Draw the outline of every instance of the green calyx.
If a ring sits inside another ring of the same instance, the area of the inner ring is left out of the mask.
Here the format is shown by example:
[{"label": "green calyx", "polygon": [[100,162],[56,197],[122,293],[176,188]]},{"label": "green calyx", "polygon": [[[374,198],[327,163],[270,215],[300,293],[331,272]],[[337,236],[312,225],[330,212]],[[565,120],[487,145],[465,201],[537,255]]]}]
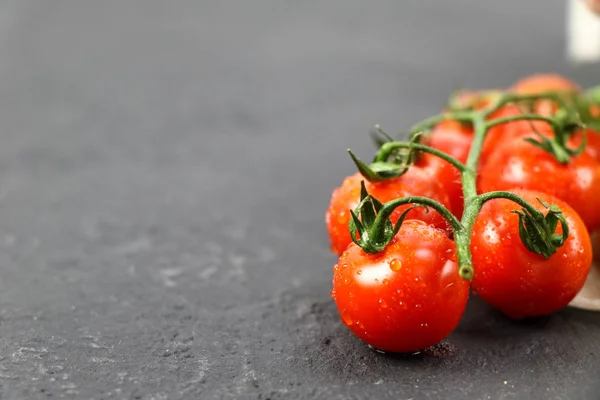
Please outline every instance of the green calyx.
[{"label": "green calyx", "polygon": [[406,172],[410,166],[414,164],[420,156],[418,146],[420,142],[421,134],[413,135],[407,146],[396,147],[392,144],[402,142],[396,142],[377,125],[376,128],[383,136],[388,141],[381,141],[380,150],[372,163],[368,165],[361,160],[349,149],[348,152],[361,175],[370,182],[377,182],[382,181],[400,176]]},{"label": "green calyx", "polygon": [[361,183],[361,201],[354,211],[350,210],[352,218],[349,223],[350,234],[352,241],[362,248],[366,253],[377,253],[383,250],[393,238],[399,230],[407,214],[418,205],[413,206],[404,211],[396,223],[393,225],[388,215],[394,210],[387,209],[383,210],[384,206],[381,202],[368,194],[363,180]]},{"label": "green calyx", "polygon": [[[547,259],[553,255],[567,240],[569,233],[569,227],[559,207],[553,204],[549,205],[538,198],[537,200],[549,211],[545,216],[540,212],[534,209],[524,208],[521,210],[512,210],[519,216],[519,234],[522,242],[528,250],[542,256]],[[562,233],[555,233],[559,222],[561,225]]]},{"label": "green calyx", "polygon": [[537,132],[536,133],[539,138],[525,138],[524,140],[532,145],[541,149],[550,154],[561,164],[568,164],[573,156],[576,156],[582,153],[587,145],[587,137],[585,134],[581,143],[577,148],[569,148],[566,142],[564,135],[555,135],[552,139]]},{"label": "green calyx", "polygon": [[362,176],[370,182],[378,182],[397,177],[405,173],[410,166],[410,164],[406,165],[380,161],[376,161],[369,165],[365,164],[362,160],[355,156],[351,150],[347,150],[349,154]]}]

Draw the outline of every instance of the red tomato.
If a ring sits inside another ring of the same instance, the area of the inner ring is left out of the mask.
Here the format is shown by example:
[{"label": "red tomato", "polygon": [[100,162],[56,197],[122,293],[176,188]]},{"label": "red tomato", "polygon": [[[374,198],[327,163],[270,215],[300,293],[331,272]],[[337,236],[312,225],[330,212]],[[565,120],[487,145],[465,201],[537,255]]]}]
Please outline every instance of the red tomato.
[{"label": "red tomato", "polygon": [[[584,223],[574,210],[565,202],[545,193],[517,189],[512,191],[526,200],[540,211],[546,214],[547,210],[537,201],[536,197],[550,204],[557,204],[562,211],[569,227],[569,237],[556,253],[547,259],[530,251],[522,244],[519,234],[518,216],[510,211],[521,209],[516,203],[505,199],[495,199],[486,203],[475,221],[471,247],[474,275],[472,282],[472,288],[484,301],[511,317],[516,319],[546,315],[559,310],[567,305],[575,296],[583,286],[592,262],[592,254],[590,238]],[[559,223],[556,233],[561,233],[562,229]]]},{"label": "red tomato", "polygon": [[[413,196],[423,196],[431,198],[450,208],[450,201],[440,182],[433,180],[427,172],[420,168],[413,166],[402,175],[398,177],[379,182],[368,182],[359,172],[346,178],[341,186],[333,191],[329,207],[326,213],[326,225],[329,233],[332,251],[338,255],[342,253],[351,242],[348,224],[351,217],[349,210],[354,210],[360,201],[360,183],[364,180],[367,191],[382,203],[402,197]],[[407,218],[422,220],[439,228],[447,229],[447,222],[440,214],[432,209],[428,210],[418,207],[408,213]],[[410,205],[406,205],[396,208],[390,219],[395,222]]]},{"label": "red tomato", "polygon": [[[518,81],[512,86],[511,90],[516,93],[521,94],[538,94],[546,92],[572,92],[576,93],[581,91],[581,87],[574,82],[557,74],[534,74]],[[550,116],[557,110],[558,106],[555,102],[548,100],[541,100],[536,102],[535,109],[536,113],[546,116]]]},{"label": "red tomato", "polygon": [[[457,121],[448,120],[441,123],[436,126],[427,140],[429,146],[442,151],[452,156],[461,162],[465,163],[469,152],[473,137],[473,132],[472,128]],[[452,212],[459,218],[461,217],[464,205],[460,172],[452,165],[438,157],[430,154],[424,153],[417,163],[417,165],[423,168],[437,181],[441,183],[449,197]]]},{"label": "red tomato", "polygon": [[413,352],[425,349],[439,342],[450,334],[458,324],[466,306],[470,285],[458,276],[455,245],[442,230],[435,229],[420,221],[411,220],[404,223],[395,237],[383,251],[375,254],[367,254],[353,242],[340,257],[334,269],[332,296],[343,321],[358,338],[378,349],[391,352]]},{"label": "red tomato", "polygon": [[569,79],[557,74],[534,74],[518,80],[511,88],[512,92],[523,94],[535,94],[547,92],[579,92],[581,89],[579,85]]},{"label": "red tomato", "polygon": [[[479,166],[484,165],[491,154],[493,154],[497,148],[502,146],[503,143],[514,138],[526,136],[534,133],[534,129],[541,133],[552,134],[551,126],[547,123],[542,121],[518,119],[518,120],[509,122],[494,126],[488,130],[484,143],[480,157]],[[509,104],[496,111],[490,118],[490,120],[508,117],[518,116],[524,113],[519,107],[513,104]]]},{"label": "red tomato", "polygon": [[561,164],[550,154],[518,138],[506,143],[492,154],[485,165],[481,168],[478,180],[478,187],[480,192],[487,192],[497,190],[507,190],[515,187],[548,193],[570,204],[580,216],[591,231],[600,225],[600,214],[598,207],[598,200],[600,196],[600,164],[590,155],[585,153],[572,157],[569,163]]},{"label": "red tomato", "polygon": [[580,145],[582,141],[584,132],[587,137],[587,144],[585,150],[585,152],[589,154],[597,160],[600,161],[600,132],[594,131],[590,129],[587,129],[583,131],[578,131],[570,140],[569,147],[576,147]]}]

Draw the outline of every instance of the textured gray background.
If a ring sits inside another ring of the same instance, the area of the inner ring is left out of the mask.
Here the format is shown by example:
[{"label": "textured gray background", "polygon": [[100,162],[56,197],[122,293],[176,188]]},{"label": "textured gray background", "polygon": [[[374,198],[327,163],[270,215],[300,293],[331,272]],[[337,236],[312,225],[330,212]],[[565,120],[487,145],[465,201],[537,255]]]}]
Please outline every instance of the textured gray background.
[{"label": "textured gray background", "polygon": [[366,132],[376,122],[395,132],[437,111],[452,88],[507,85],[520,76],[537,71],[561,71],[589,86],[600,81],[599,66],[572,69],[563,59],[563,1],[402,0],[374,1],[159,1],[40,1],[12,0],[0,4],[0,399],[76,398],[81,399],[278,399],[282,398],[481,399],[597,399],[600,388],[600,315],[570,310],[527,324],[511,323],[475,299],[460,326],[443,349],[413,359],[374,354],[352,336],[341,323],[329,295],[333,256],[329,253],[323,217],[331,189],[353,170],[345,150],[350,146],[366,158],[373,151]]}]

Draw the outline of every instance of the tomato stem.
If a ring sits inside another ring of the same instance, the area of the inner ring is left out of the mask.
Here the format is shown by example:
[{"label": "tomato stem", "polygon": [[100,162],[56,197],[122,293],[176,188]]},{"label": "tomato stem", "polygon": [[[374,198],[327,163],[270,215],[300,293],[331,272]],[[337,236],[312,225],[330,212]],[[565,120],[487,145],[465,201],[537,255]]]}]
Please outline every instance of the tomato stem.
[{"label": "tomato stem", "polygon": [[376,156],[374,161],[386,162],[393,150],[405,148],[408,149],[413,149],[434,155],[446,161],[451,164],[461,172],[467,169],[466,165],[462,163],[455,158],[448,154],[432,147],[416,143],[402,142],[398,142],[394,141],[383,144]]},{"label": "tomato stem", "polygon": [[[361,201],[356,211],[360,213],[362,220],[353,212],[349,227],[353,241],[362,247],[366,252],[375,253],[384,249],[400,227],[409,210],[404,211],[393,227],[390,218],[395,208],[408,204],[416,204],[432,208],[448,221],[454,232],[460,276],[464,279],[471,280],[474,274],[471,251],[471,239],[475,221],[485,203],[493,198],[502,198],[514,201],[523,209],[513,211],[519,215],[521,241],[529,250],[548,258],[564,243],[568,234],[568,226],[559,207],[547,204],[548,212],[545,216],[532,205],[514,193],[499,191],[477,195],[476,173],[486,134],[492,127],[519,120],[542,121],[550,125],[554,133],[554,138],[547,138],[538,132],[539,142],[532,138],[526,140],[552,154],[561,162],[568,162],[572,156],[580,153],[586,145],[585,134],[583,144],[576,149],[570,149],[566,146],[567,140],[575,128],[584,126],[577,108],[579,99],[571,93],[548,93],[525,95],[521,94],[489,92],[487,99],[492,103],[481,110],[453,110],[428,118],[412,127],[413,140],[409,142],[390,141],[382,144],[371,166],[367,166],[350,153],[360,171],[368,178],[380,180],[398,176],[406,170],[412,161],[412,152],[406,156],[400,155],[398,165],[388,161],[397,149],[407,149],[427,152],[448,162],[460,171],[464,198],[464,212],[460,221],[443,205],[430,198],[415,196],[396,199],[383,204],[370,196],[362,184]],[[427,131],[444,120],[454,120],[471,124],[474,132],[466,163],[462,163],[446,153],[418,143],[414,135]],[[532,103],[539,100],[551,100],[558,104],[560,112],[551,117],[530,113],[488,120],[495,112],[508,103]],[[559,222],[562,227],[562,234],[554,233]],[[534,124],[531,129],[535,132]],[[592,93],[597,96],[598,91]]]}]

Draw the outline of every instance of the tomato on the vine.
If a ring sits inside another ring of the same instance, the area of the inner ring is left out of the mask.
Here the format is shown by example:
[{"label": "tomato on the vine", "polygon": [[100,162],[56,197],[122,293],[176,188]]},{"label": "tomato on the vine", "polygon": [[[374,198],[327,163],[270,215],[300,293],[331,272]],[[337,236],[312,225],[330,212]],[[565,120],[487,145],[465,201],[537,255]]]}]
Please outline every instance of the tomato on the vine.
[{"label": "tomato on the vine", "polygon": [[436,229],[421,221],[405,221],[396,235],[383,251],[369,255],[353,242],[340,257],[334,268],[332,295],[344,324],[360,339],[378,349],[385,351],[406,353],[420,351],[438,343],[450,334],[458,324],[466,306],[469,292],[469,283],[458,276],[455,245],[442,230]]},{"label": "tomato on the vine", "polygon": [[598,200],[600,196],[600,164],[590,154],[586,153],[571,157],[570,161],[565,164],[559,163],[553,155],[519,138],[516,138],[505,143],[492,154],[480,170],[478,181],[478,187],[480,192],[518,188],[540,191],[550,194],[568,203],[581,217],[590,231],[600,226],[600,214],[598,210]]},{"label": "tomato on the vine", "polygon": [[[560,207],[569,227],[569,235],[564,244],[552,255],[547,259],[528,250],[521,241],[519,234],[519,216],[511,211],[521,207],[508,199],[494,199],[487,202],[475,220],[471,242],[471,249],[474,274],[471,287],[484,301],[511,317],[517,319],[546,315],[557,311],[566,306],[576,295],[583,286],[592,262],[592,254],[590,238],[584,223],[575,211],[565,202],[545,193],[517,189],[511,191],[520,196],[544,214],[548,211],[538,202],[537,198],[549,204],[554,204]],[[562,233],[562,228],[559,223],[556,233]]]},{"label": "tomato on the vine", "polygon": [[[365,182],[366,188],[373,196],[383,202],[389,201],[398,198],[410,196],[424,196],[437,200],[445,206],[450,208],[450,201],[440,182],[432,180],[428,172],[416,166],[411,166],[405,173],[400,176],[377,182]],[[354,210],[360,201],[360,183],[365,179],[359,172],[346,178],[341,186],[335,189],[332,194],[330,204],[325,217],[327,229],[329,233],[332,251],[338,255],[342,253],[351,242],[348,224],[351,218],[350,210]],[[433,225],[438,228],[447,229],[447,222],[438,212],[418,207],[409,212],[407,218],[421,220]],[[406,205],[395,210],[391,217],[392,222],[396,222],[400,216],[411,205]]]}]

